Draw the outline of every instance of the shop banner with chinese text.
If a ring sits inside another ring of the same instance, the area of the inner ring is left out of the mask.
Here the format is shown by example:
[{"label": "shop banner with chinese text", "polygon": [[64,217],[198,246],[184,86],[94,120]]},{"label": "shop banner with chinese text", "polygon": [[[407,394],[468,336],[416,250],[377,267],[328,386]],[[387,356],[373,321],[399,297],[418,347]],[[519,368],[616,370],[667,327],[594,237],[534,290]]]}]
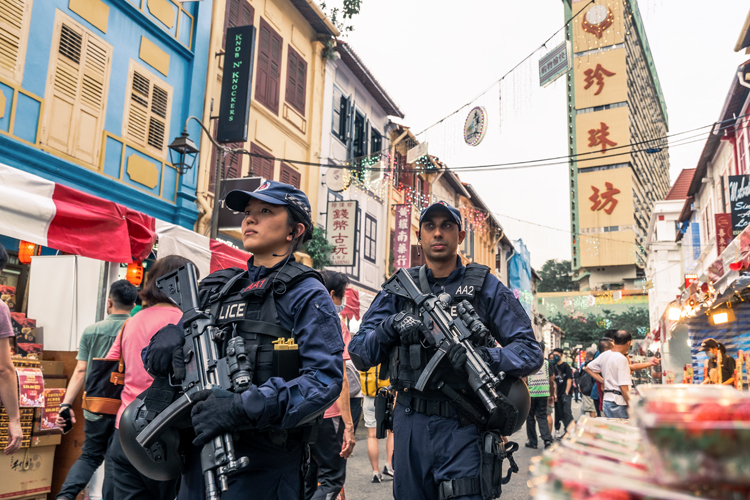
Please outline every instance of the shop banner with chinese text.
[{"label": "shop banner with chinese text", "polygon": [[329,201],[327,208],[327,223],[326,227],[327,239],[334,247],[331,257],[331,266],[355,266],[356,233],[358,206],[358,201]]},{"label": "shop banner with chinese text", "polygon": [[410,240],[411,218],[411,204],[404,204],[402,205],[395,205],[395,229],[393,245],[394,263],[394,268],[410,268],[411,249]]}]

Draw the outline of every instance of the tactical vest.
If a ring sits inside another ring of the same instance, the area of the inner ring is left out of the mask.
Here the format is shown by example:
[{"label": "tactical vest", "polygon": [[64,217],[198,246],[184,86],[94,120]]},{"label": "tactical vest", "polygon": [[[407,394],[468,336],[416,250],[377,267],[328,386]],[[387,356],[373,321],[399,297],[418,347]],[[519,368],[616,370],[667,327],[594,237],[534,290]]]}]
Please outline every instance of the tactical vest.
[{"label": "tactical vest", "polygon": [[[419,344],[406,346],[400,345],[392,350],[389,369],[391,384],[399,390],[414,388],[423,370],[437,349],[433,347],[426,348]],[[445,288],[444,292],[451,296],[451,315],[455,317],[455,307],[464,300],[468,300],[475,308],[481,319],[486,317],[486,312],[483,305],[474,299],[481,291],[486,276],[490,269],[486,266],[478,264],[468,264],[466,268],[464,277],[458,286],[452,285]],[[441,376],[435,376],[423,395],[431,398],[444,399],[442,393],[436,390],[435,384],[441,380],[458,391],[468,388],[467,380],[455,373],[452,369],[444,369]],[[408,271],[416,283],[418,283],[423,293],[432,293],[427,277],[427,266],[409,268]],[[416,314],[415,304],[410,301],[399,299],[398,310],[406,310]],[[447,368],[450,363],[445,358],[442,364]]]},{"label": "tactical vest", "polygon": [[287,381],[298,377],[301,366],[298,347],[294,341],[295,333],[280,326],[275,299],[306,278],[311,277],[323,282],[322,276],[317,271],[291,260],[279,272],[273,271],[266,277],[254,282],[250,281],[246,272],[238,268],[231,268],[214,272],[201,281],[199,291],[201,307],[214,318],[215,325],[224,331],[224,343],[220,351],[220,356],[226,356],[227,343],[232,337],[241,336],[245,342],[245,348],[250,365],[253,385],[261,385],[272,377],[280,377]]}]

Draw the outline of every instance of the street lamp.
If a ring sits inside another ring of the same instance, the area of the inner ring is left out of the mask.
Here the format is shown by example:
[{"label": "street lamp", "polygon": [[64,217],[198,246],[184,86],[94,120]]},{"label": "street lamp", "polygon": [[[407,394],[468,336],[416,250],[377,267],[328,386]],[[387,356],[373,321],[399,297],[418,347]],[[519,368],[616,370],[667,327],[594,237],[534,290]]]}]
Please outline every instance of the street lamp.
[{"label": "street lamp", "polygon": [[192,169],[198,156],[199,151],[194,143],[189,137],[188,132],[183,132],[180,137],[175,138],[172,143],[168,146],[169,150],[170,160],[180,174],[184,175],[188,170]]},{"label": "street lamp", "polygon": [[218,149],[215,170],[214,201],[211,220],[210,237],[216,239],[218,231],[218,217],[221,204],[221,197],[222,175],[224,164],[225,154],[239,152],[245,154],[249,154],[244,148],[229,148],[217,142],[202,122],[196,116],[191,116],[186,119],[184,127],[180,137],[175,138],[172,143],[168,146],[170,150],[170,159],[175,167],[182,175],[194,166],[195,161],[198,156],[199,150],[190,138],[187,130],[188,124],[191,119],[196,121],[212,143]]}]

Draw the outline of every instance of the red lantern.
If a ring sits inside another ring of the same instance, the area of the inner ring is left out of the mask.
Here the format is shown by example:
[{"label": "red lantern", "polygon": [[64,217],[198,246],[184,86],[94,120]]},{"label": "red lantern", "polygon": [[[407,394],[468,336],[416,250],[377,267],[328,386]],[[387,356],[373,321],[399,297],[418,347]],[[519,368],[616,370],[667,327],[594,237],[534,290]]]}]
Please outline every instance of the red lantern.
[{"label": "red lantern", "polygon": [[32,243],[24,241],[20,241],[18,255],[19,262],[26,265],[31,264],[32,259],[30,258],[36,254],[36,245]]},{"label": "red lantern", "polygon": [[142,282],[143,278],[143,266],[141,260],[136,262],[130,263],[127,267],[126,278],[129,282],[135,286],[139,286]]}]

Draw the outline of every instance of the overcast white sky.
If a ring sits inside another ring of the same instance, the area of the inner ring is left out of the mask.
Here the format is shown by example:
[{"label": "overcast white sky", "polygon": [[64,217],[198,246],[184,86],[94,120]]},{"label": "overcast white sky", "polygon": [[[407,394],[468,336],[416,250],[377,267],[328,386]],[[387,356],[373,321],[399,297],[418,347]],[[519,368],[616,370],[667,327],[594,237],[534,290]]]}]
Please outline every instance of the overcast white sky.
[{"label": "overcast white sky", "polygon": [[[406,115],[405,122],[416,134],[471,101],[532,52],[564,24],[562,0],[526,0],[519,2],[492,0],[363,0],[361,14],[353,19],[354,31],[347,40]],[[750,56],[732,51],[750,7],[748,0],[641,0],[639,4],[666,100],[671,134],[710,124],[717,119],[737,66]],[[566,118],[564,77],[545,89],[538,86],[538,60],[547,50],[541,50],[498,85],[473,104],[488,108],[489,130],[482,144],[474,148],[463,145],[462,126],[470,106],[419,138],[429,142],[429,151],[453,167],[538,159],[566,155]],[[539,268],[547,258],[570,259],[568,199],[566,165],[558,165],[529,169],[483,172],[460,172],[461,179],[472,184],[501,221],[511,239],[522,238],[530,250],[533,266]],[[670,149],[672,181],[681,169],[696,166],[703,141]],[[546,46],[550,49],[564,40],[561,33]]]}]

